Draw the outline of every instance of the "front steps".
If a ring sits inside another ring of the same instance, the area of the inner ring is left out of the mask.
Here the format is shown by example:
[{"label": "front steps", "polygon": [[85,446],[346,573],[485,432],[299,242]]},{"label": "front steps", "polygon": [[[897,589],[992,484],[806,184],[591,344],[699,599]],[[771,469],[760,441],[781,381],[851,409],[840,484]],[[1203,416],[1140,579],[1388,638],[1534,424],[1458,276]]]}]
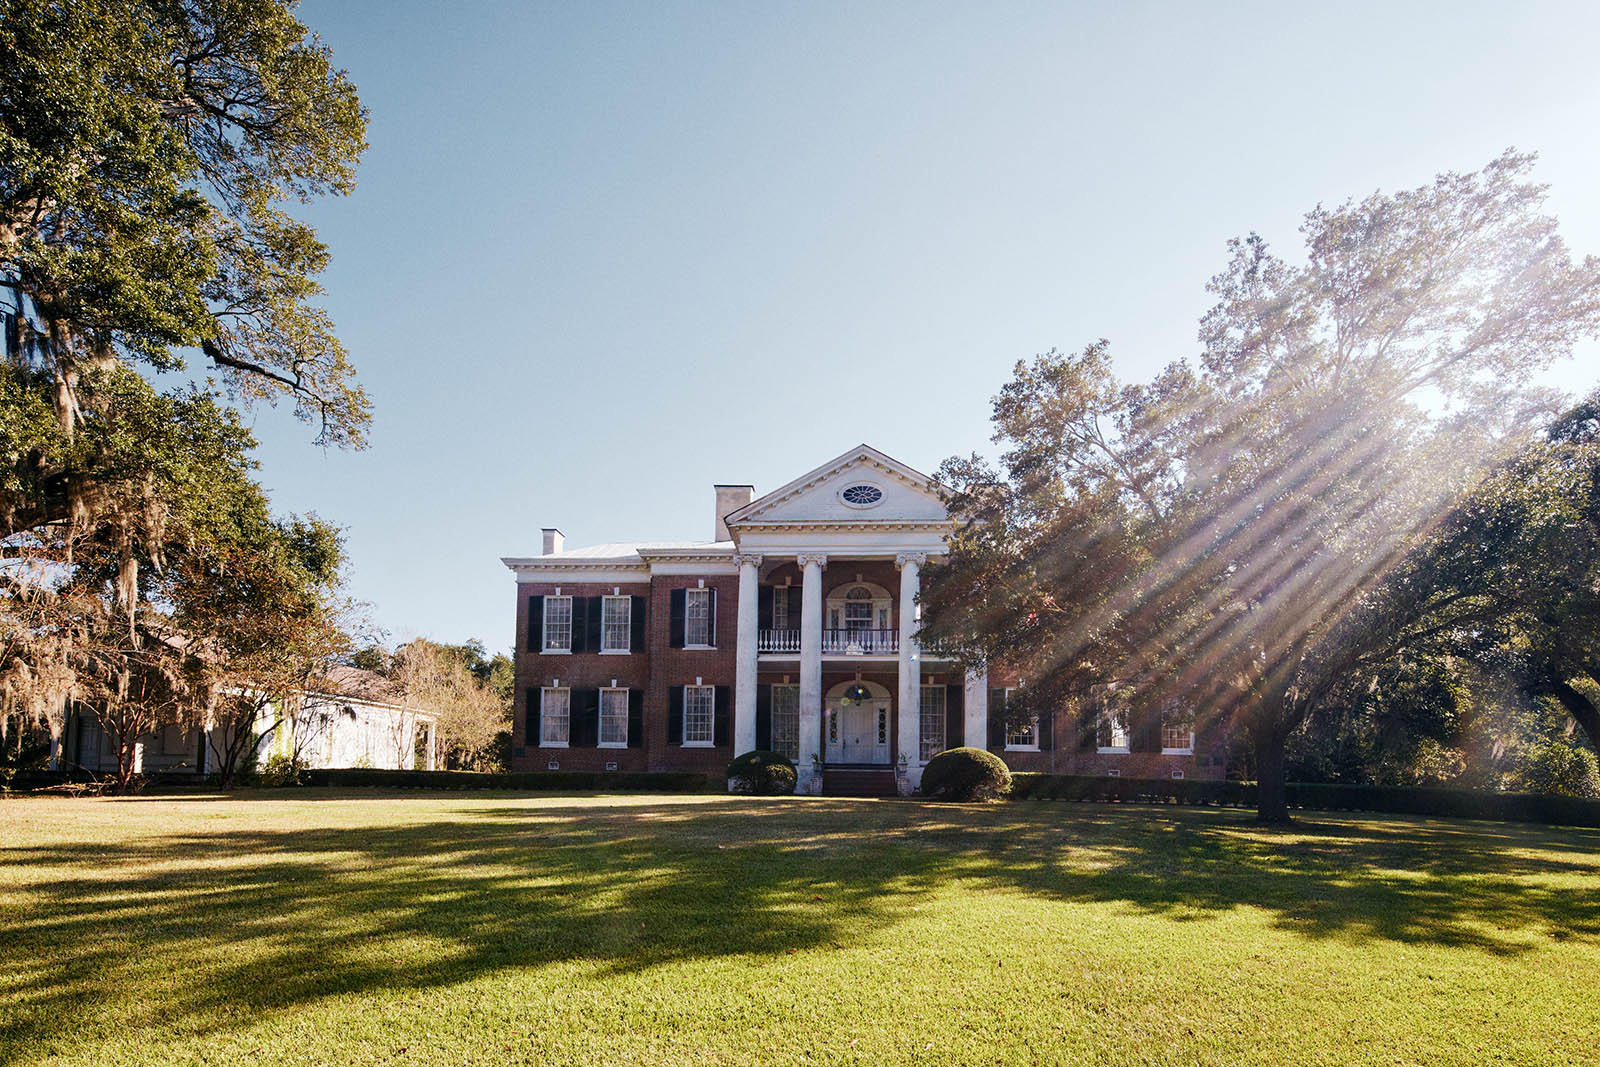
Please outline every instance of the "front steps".
[{"label": "front steps", "polygon": [[823,770],[822,795],[841,797],[895,797],[899,793],[894,768],[887,766],[865,765],[826,765]]}]

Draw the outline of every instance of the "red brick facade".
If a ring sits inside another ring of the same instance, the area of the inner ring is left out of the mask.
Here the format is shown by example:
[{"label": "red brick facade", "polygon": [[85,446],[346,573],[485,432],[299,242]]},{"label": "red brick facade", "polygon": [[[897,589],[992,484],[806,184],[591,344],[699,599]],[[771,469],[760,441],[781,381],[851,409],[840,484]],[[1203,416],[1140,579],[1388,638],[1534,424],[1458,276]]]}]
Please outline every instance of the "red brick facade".
[{"label": "red brick facade", "polygon": [[[658,575],[631,583],[519,583],[517,597],[516,687],[512,769],[520,771],[558,770],[599,771],[698,771],[719,775],[734,755],[731,730],[713,747],[688,747],[668,740],[669,689],[700,684],[731,689],[735,686],[738,579],[731,574],[702,576]],[[1222,777],[1224,765],[1202,738],[1197,740],[1194,754],[1098,751],[1092,730],[1060,711],[1047,734],[1052,742],[1038,751],[1006,748],[992,707],[985,745],[1018,771],[1139,777]],[[529,597],[557,594],[579,597],[628,596],[645,598],[644,647],[622,654],[592,651],[565,653],[542,652],[529,647]],[[562,748],[540,748],[535,726],[539,689],[556,684],[576,690],[618,687],[642,692],[643,720],[638,743],[625,748],[573,745]],[[673,590],[701,588],[716,591],[713,649],[671,648],[669,623]],[[898,680],[896,664],[877,661],[851,663],[829,658],[822,667],[822,693],[855,679],[871,682],[896,695]],[[893,590],[896,584],[892,563],[847,561],[825,572],[824,596],[859,580]],[[757,677],[758,685],[797,684],[800,671],[796,661],[761,659]],[[935,665],[923,674],[922,684],[964,685],[964,675],[956,667]],[[792,564],[783,564],[762,577],[763,586],[783,586],[787,578],[798,599],[800,576]],[[1015,685],[1015,679],[998,670],[987,680],[991,690]],[[896,730],[890,730],[890,763],[900,760]],[[946,738],[948,746],[964,743],[965,737]],[[898,596],[893,624],[898,627]]]}]

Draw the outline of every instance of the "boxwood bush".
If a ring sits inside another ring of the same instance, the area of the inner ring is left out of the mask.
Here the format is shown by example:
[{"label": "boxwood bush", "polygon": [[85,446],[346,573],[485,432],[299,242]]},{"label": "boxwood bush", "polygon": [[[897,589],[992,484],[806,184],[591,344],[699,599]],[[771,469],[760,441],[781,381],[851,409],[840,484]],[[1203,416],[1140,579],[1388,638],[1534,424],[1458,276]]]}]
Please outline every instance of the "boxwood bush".
[{"label": "boxwood bush", "polygon": [[921,790],[924,795],[935,799],[957,801],[989,800],[1006,796],[1012,787],[1012,774],[1004,762],[992,752],[972,747],[958,747],[940,752],[931,759],[923,771]]},{"label": "boxwood bush", "polygon": [[726,777],[728,792],[749,795],[785,795],[794,793],[797,781],[796,766],[784,755],[769,750],[753,750],[736,757],[728,766]]}]

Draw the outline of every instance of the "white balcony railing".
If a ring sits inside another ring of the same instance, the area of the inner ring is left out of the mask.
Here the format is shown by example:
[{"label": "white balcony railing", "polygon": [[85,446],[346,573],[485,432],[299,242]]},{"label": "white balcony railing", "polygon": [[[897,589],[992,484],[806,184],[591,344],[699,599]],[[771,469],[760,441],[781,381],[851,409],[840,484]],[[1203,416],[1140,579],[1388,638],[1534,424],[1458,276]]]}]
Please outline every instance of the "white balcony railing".
[{"label": "white balcony railing", "polygon": [[[833,655],[869,655],[894,654],[898,652],[898,632],[891,629],[824,629],[822,633],[822,653]],[[758,635],[758,653],[799,653],[801,645],[801,633],[800,629],[784,630],[762,629]]]}]

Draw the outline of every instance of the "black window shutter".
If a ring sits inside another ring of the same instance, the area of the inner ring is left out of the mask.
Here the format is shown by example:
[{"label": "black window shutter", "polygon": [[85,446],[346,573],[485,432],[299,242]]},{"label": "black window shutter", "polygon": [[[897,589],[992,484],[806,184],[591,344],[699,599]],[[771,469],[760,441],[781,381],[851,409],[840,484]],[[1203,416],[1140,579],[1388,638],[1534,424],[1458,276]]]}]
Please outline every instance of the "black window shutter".
[{"label": "black window shutter", "polygon": [[586,634],[585,646],[588,651],[597,652],[603,648],[601,635],[603,616],[603,602],[601,596],[585,598],[588,602],[587,609]]},{"label": "black window shutter", "polygon": [[717,590],[713,588],[708,591],[708,609],[709,623],[708,627],[709,645],[713,648],[720,647],[717,631]]},{"label": "black window shutter", "polygon": [[670,592],[669,607],[669,645],[673,648],[683,648],[685,644],[685,609],[686,589],[675,589]]},{"label": "black window shutter", "polygon": [[965,724],[964,701],[965,686],[960,684],[951,684],[946,686],[947,698],[945,748],[961,747],[965,744],[964,734]]},{"label": "black window shutter", "polygon": [[1037,724],[1037,735],[1036,739],[1041,750],[1047,751],[1054,749],[1054,729],[1055,712],[1052,708],[1040,711]]},{"label": "black window shutter", "polygon": [[667,743],[682,745],[683,730],[684,686],[669,686],[668,697]]},{"label": "black window shutter", "polygon": [[528,613],[527,632],[528,636],[527,651],[539,652],[542,648],[543,614],[544,596],[528,596]]},{"label": "black window shutter", "polygon": [[997,688],[989,690],[988,729],[988,747],[992,750],[1002,750],[1005,744],[1006,728],[1005,716],[1006,712],[1005,691]]},{"label": "black window shutter", "polygon": [[1130,712],[1130,752],[1159,752],[1160,744],[1162,717],[1159,708],[1138,712]]},{"label": "black window shutter", "polygon": [[758,630],[770,630],[774,628],[774,616],[773,593],[772,586],[760,586],[758,594]]},{"label": "black window shutter", "polygon": [[771,750],[772,742],[772,685],[757,685],[756,735],[756,750]]},{"label": "black window shutter", "polygon": [[570,705],[571,721],[569,738],[571,747],[598,747],[598,715],[599,693],[598,689],[573,689],[570,693]]},{"label": "black window shutter", "polygon": [[571,609],[570,636],[569,650],[573,653],[579,653],[587,651],[585,643],[587,635],[587,614],[588,598],[573,595],[570,599]]},{"label": "black window shutter", "polygon": [[[644,691],[640,689],[628,689],[628,730],[627,743],[630,748],[643,747],[643,705]],[[634,598],[638,600],[643,598]]]},{"label": "black window shutter", "polygon": [[722,747],[730,744],[731,695],[731,687],[724,685],[714,687],[714,735],[713,742],[715,746]]},{"label": "black window shutter", "polygon": [[537,746],[540,742],[542,736],[540,728],[540,716],[541,710],[540,701],[541,691],[536,688],[529,688],[526,692],[525,744],[529,746]]},{"label": "black window shutter", "polygon": [[636,653],[645,652],[645,623],[647,598],[640,596],[632,596],[630,600],[630,651]]}]

